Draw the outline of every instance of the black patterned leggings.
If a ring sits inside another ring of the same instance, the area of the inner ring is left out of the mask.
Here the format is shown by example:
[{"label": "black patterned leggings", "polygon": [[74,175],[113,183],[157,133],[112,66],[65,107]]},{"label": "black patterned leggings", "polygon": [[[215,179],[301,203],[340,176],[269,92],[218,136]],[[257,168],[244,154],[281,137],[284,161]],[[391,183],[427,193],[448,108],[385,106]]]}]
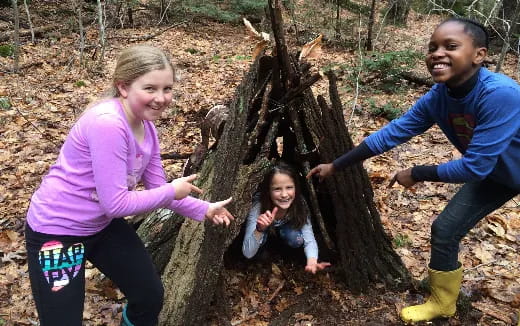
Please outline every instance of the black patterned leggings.
[{"label": "black patterned leggings", "polygon": [[45,234],[33,231],[27,224],[25,233],[29,273],[32,290],[38,313],[41,326],[82,326],[82,320],[85,292],[85,261],[88,260],[116,284],[126,297],[128,304],[125,311],[128,322],[136,326],[149,326],[157,324],[160,311],[162,307],[164,290],[159,276],[143,244],[132,227],[122,219],[114,219],[105,229],[91,236],[66,236]]}]

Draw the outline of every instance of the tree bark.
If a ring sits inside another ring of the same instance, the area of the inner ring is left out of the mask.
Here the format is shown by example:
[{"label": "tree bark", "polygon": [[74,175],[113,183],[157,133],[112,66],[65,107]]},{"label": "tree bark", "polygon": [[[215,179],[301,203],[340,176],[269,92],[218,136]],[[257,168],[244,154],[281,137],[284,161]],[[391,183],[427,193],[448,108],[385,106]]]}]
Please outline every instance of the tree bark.
[{"label": "tree bark", "polygon": [[105,11],[102,4],[101,5],[101,0],[97,0],[98,17],[99,31],[99,44],[101,52],[98,61],[101,64],[105,63],[104,62],[105,48],[105,43],[106,39],[105,34],[105,26],[106,28],[104,16]]},{"label": "tree bark", "polygon": [[[373,192],[368,176],[361,163],[337,173],[318,188],[320,196],[320,208],[332,207],[331,211],[323,214],[329,216],[329,225],[336,228],[335,237],[345,282],[348,288],[356,293],[364,291],[372,283],[382,283],[394,288],[407,287],[410,283],[410,276],[399,257],[392,248],[391,243],[382,226],[379,214],[373,200]],[[321,110],[305,111],[308,115],[306,119],[309,129],[315,132],[314,139],[321,139],[317,146],[320,156],[314,163],[329,162],[354,147],[344,120],[342,107],[337,90],[335,76],[329,73],[329,90],[331,106],[328,105],[323,97],[319,96],[317,100]],[[321,117],[315,114],[321,111]]]},{"label": "tree bark", "polygon": [[[310,167],[322,162],[328,162],[354,147],[344,120],[334,75],[329,75],[330,106],[323,97],[315,98],[310,87],[321,76],[309,74],[308,65],[298,62],[296,54],[289,54],[283,36],[279,0],[271,0],[269,6],[276,45],[276,56],[259,55],[235,92],[223,130],[216,147],[195,150],[203,155],[197,185],[205,190],[203,199],[214,202],[232,196],[234,200],[227,208],[235,215],[235,220],[228,229],[184,219],[162,209],[144,220],[138,231],[151,253],[162,275],[165,291],[165,302],[160,317],[160,325],[203,325],[223,268],[223,256],[233,240],[237,237],[251,205],[252,195],[275,159],[281,158],[292,164],[305,176]],[[361,292],[375,282],[393,287],[410,285],[410,277],[399,257],[393,250],[390,241],[383,228],[373,201],[373,193],[367,174],[360,163],[322,183],[316,183],[311,180],[303,182],[303,192],[310,207],[318,243],[325,244],[336,259],[348,288],[355,292]],[[281,156],[276,149],[276,137],[282,137],[284,146]],[[197,172],[198,162],[190,166]],[[322,251],[327,250],[326,246],[321,246]]]},{"label": "tree bark", "polygon": [[372,0],[371,3],[371,9],[369,18],[367,35],[366,48],[367,51],[372,51],[373,49],[373,45],[372,41],[373,35],[373,28],[375,21],[376,1],[377,0]]},{"label": "tree bark", "polygon": [[395,24],[406,25],[407,20],[411,5],[411,0],[390,0],[389,5],[390,10],[388,15],[390,20]]},{"label": "tree bark", "polygon": [[500,72],[502,64],[508,51],[510,48],[510,41],[512,33],[515,28],[518,18],[520,11],[520,4],[518,1],[517,3],[512,16],[511,26],[509,28],[506,32],[506,34],[504,38],[504,42],[502,47],[500,56],[495,69],[495,72]]},{"label": "tree bark", "polygon": [[[50,31],[56,30],[59,26],[54,24],[46,26],[43,26],[39,28],[35,28],[33,31],[36,37]],[[10,38],[14,36],[14,32],[10,33],[0,34],[0,42],[6,41],[10,39]],[[27,36],[31,35],[31,30],[19,30],[19,36]]]},{"label": "tree bark", "polygon": [[19,32],[20,28],[19,17],[19,12],[17,2],[17,0],[12,0],[12,5],[14,16],[14,30],[13,34],[14,52],[13,70],[14,72],[18,72],[19,68],[19,59],[20,47]]},{"label": "tree bark", "polygon": [[72,4],[75,12],[77,12],[77,16],[79,31],[79,48],[80,46],[79,53],[79,61],[80,67],[83,67],[85,62],[84,61],[85,38],[84,32],[83,17],[83,9],[82,11],[83,4],[83,0],[72,0]]},{"label": "tree bark", "polygon": [[[238,89],[229,111],[229,117],[216,150],[208,153],[199,174],[199,185],[205,189],[204,199],[211,201],[221,200],[233,196],[234,200],[228,207],[234,214],[236,219],[229,229],[223,229],[202,223],[187,220],[183,223],[175,240],[174,248],[169,261],[162,275],[165,288],[165,304],[160,317],[160,325],[198,325],[202,324],[211,301],[222,267],[222,258],[228,246],[237,235],[250,207],[251,197],[269,165],[266,154],[275,140],[278,125],[276,121],[267,126],[267,131],[263,134],[266,140],[258,143],[261,147],[249,154],[248,141],[248,123],[252,119],[248,119],[254,108],[258,109],[260,105],[268,100],[257,85],[264,83],[259,72],[263,66],[258,59]],[[242,164],[248,155],[251,160],[249,164]]]},{"label": "tree bark", "polygon": [[29,25],[31,36],[31,41],[34,45],[35,39],[35,34],[33,28],[31,17],[29,9],[27,2],[27,0],[24,0],[23,3],[24,3],[24,7],[26,12]]}]

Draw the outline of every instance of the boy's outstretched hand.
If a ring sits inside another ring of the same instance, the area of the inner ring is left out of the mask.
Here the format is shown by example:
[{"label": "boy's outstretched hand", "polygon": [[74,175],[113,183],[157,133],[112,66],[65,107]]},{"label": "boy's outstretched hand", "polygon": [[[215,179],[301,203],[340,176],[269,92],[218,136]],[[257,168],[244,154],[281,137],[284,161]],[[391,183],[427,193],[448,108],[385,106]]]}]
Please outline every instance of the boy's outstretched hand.
[{"label": "boy's outstretched hand", "polygon": [[318,263],[316,258],[310,258],[307,260],[307,264],[305,267],[305,271],[309,272],[313,274],[326,268],[327,267],[331,266],[331,264],[327,262],[322,262]]},{"label": "boy's outstretched hand", "polygon": [[230,212],[224,207],[226,205],[232,201],[232,196],[226,200],[210,203],[207,211],[205,217],[209,220],[213,222],[214,224],[219,225],[223,224],[227,227],[234,218]]},{"label": "boy's outstretched hand", "polygon": [[319,178],[320,183],[324,178],[331,176],[335,171],[335,169],[332,163],[328,163],[326,164],[320,164],[312,169],[310,171],[307,175],[306,178],[308,179],[312,177],[313,175],[317,175]]},{"label": "boy's outstretched hand", "polygon": [[178,200],[182,199],[189,195],[191,192],[202,193],[202,190],[191,183],[197,178],[197,174],[193,174],[188,176],[175,179],[170,183],[173,187],[175,190],[175,199]]},{"label": "boy's outstretched hand", "polygon": [[406,188],[412,187],[416,182],[412,177],[412,168],[408,168],[408,169],[400,171],[394,175],[390,182],[387,188],[391,188],[396,182],[402,186]]}]

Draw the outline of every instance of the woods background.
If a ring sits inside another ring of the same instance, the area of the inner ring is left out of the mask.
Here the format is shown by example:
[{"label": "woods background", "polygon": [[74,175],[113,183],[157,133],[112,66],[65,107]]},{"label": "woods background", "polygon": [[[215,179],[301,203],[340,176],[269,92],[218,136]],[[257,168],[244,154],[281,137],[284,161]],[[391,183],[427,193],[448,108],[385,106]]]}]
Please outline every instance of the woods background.
[{"label": "woods background", "polygon": [[[156,123],[160,131],[165,168],[170,179],[181,175],[184,162],[201,141],[200,128],[207,112],[216,104],[231,105],[238,86],[252,63],[256,41],[243,25],[242,18],[247,18],[258,31],[272,33],[265,1],[87,1],[54,2],[42,1],[0,1],[0,160],[0,203],[1,207],[0,228],[0,324],[34,325],[36,318],[28,283],[22,232],[25,212],[31,195],[55,158],[68,130],[88,103],[102,95],[119,50],[131,44],[144,43],[156,45],[171,53],[182,74],[171,111]],[[477,19],[487,26],[492,35],[492,46],[487,63],[490,70],[499,70],[518,80],[518,2],[513,1],[309,1],[283,1],[284,31],[290,52],[299,51],[305,43],[323,34],[322,55],[309,59],[311,73],[334,71],[338,79],[337,88],[345,120],[355,144],[407,109],[431,84],[422,62],[425,46],[434,27],[446,15],[456,14]],[[376,322],[384,325],[399,324],[397,312],[401,306],[425,295],[421,288],[395,292],[376,282],[362,294],[353,293],[348,287],[338,259],[330,271],[316,276],[305,275],[299,262],[275,257],[265,262],[245,262],[231,245],[222,270],[214,272],[216,293],[210,302],[207,316],[202,316],[209,324],[282,325],[311,324],[322,325]],[[375,194],[374,201],[392,245],[413,277],[419,279],[424,276],[429,255],[429,225],[458,187],[453,185],[426,183],[410,191],[385,188],[394,171],[416,164],[435,164],[458,156],[436,128],[385,155],[366,162],[365,166]],[[471,304],[453,320],[461,325],[511,325],[515,320],[514,312],[520,303],[518,276],[519,211],[517,198],[484,220],[464,241],[461,254],[466,270],[463,287]],[[88,325],[116,325],[124,300],[120,292],[93,268],[89,268],[85,320]],[[327,78],[312,85],[312,93],[329,98]]]}]

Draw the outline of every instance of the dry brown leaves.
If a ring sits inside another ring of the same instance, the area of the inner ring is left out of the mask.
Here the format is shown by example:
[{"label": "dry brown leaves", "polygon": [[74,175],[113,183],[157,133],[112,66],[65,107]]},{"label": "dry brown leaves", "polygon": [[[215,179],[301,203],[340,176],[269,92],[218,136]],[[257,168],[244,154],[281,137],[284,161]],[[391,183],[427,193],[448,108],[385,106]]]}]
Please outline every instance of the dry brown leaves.
[{"label": "dry brown leaves", "polygon": [[[101,74],[92,74],[78,68],[76,59],[75,38],[63,38],[58,42],[48,41],[34,45],[23,45],[22,62],[44,62],[19,75],[0,74],[0,97],[9,97],[13,108],[0,111],[0,202],[2,209],[0,220],[0,324],[34,325],[36,318],[28,281],[22,230],[24,217],[31,195],[54,160],[69,129],[86,104],[102,94],[118,51],[127,45],[114,40],[106,54],[107,59]],[[149,42],[170,52],[179,68],[181,79],[176,86],[175,102],[170,112],[157,122],[163,152],[190,153],[200,139],[198,124],[211,107],[229,101],[249,64],[255,44],[247,38],[243,28],[210,23],[206,25],[172,29]],[[375,191],[375,199],[387,232],[394,238],[403,240],[396,249],[414,276],[418,278],[425,276],[429,252],[429,228],[432,221],[456,190],[456,185],[433,183],[419,184],[411,192],[395,187],[388,190],[387,185],[393,173],[416,164],[436,164],[458,156],[436,128],[398,148],[365,163]],[[398,322],[396,308],[403,303],[404,297],[391,294],[375,299],[369,296],[353,296],[324,272],[312,278],[292,275],[294,268],[274,264],[270,269],[254,270],[229,270],[225,278],[229,289],[232,325],[267,325],[269,320],[287,309],[311,290],[326,297],[336,310],[346,316],[380,314],[388,321]],[[487,316],[497,316],[496,309],[508,318],[520,306],[519,263],[520,219],[518,198],[485,219],[463,240],[460,257],[466,270],[463,287],[483,294],[474,305]],[[84,317],[87,325],[117,325],[124,300],[120,292],[95,269],[88,267],[87,272],[87,299]],[[429,36],[430,29],[422,26],[435,23],[434,18],[412,15],[411,25],[408,29],[390,28],[384,30],[385,49],[391,50],[392,46],[419,49]],[[387,121],[371,118],[366,112],[352,117],[350,128],[354,142],[358,143],[368,134],[380,128]],[[356,54],[324,48],[321,58],[308,59],[319,69],[329,62],[354,63],[360,61]],[[421,95],[412,87],[405,95],[379,95],[371,97],[382,104],[391,100],[410,105]],[[296,325],[312,325],[323,321],[323,316],[297,312],[293,315]],[[353,92],[344,90],[340,81],[340,91],[345,109],[345,117],[349,121],[354,103]],[[178,176],[182,166],[181,161],[167,160],[164,165],[170,178]],[[125,36],[150,34],[151,30],[122,30],[117,32]],[[326,93],[326,81],[321,81],[313,88],[316,94]],[[505,72],[514,71],[514,60],[509,57]],[[363,111],[363,97],[355,105]],[[2,58],[0,63],[6,67],[11,63]]]}]

